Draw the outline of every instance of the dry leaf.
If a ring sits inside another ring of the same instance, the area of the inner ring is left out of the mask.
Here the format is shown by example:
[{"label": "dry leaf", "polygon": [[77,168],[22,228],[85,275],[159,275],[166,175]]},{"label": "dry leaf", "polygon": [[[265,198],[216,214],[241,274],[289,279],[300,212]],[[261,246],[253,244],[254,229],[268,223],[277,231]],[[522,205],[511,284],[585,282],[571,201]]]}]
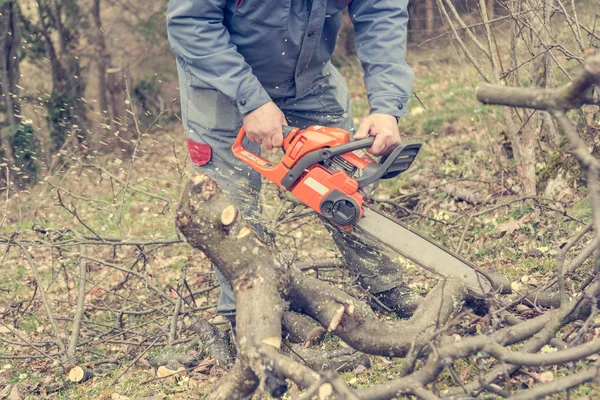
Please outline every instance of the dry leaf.
[{"label": "dry leaf", "polygon": [[514,280],[511,284],[511,289],[516,292],[519,292],[521,289],[521,284],[519,282],[515,281]]},{"label": "dry leaf", "polygon": [[508,235],[510,235],[521,227],[522,225],[519,221],[515,220],[510,220],[506,222],[497,226],[495,230],[499,233],[505,233]]},{"label": "dry leaf", "polygon": [[468,379],[470,376],[471,371],[473,367],[473,364],[471,364],[466,367],[460,372],[459,377],[460,381],[464,384],[467,383]]},{"label": "dry leaf", "polygon": [[13,386],[7,398],[6,396],[6,400],[23,400],[25,397],[21,392],[20,388],[21,384],[18,384]]}]

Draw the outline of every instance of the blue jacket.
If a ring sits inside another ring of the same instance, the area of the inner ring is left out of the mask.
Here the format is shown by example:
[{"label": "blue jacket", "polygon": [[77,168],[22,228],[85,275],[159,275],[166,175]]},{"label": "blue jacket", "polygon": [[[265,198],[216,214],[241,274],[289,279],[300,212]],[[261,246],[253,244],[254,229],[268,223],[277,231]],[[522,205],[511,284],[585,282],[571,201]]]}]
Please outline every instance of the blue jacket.
[{"label": "blue jacket", "polygon": [[238,110],[244,115],[275,98],[290,97],[302,97],[330,60],[334,50],[338,33],[342,25],[342,10],[347,7],[355,29],[355,42],[358,56],[363,66],[371,113],[384,113],[399,117],[405,115],[414,77],[412,69],[406,64],[407,23],[408,19],[407,0],[169,0],[167,23],[169,42],[184,70],[191,76],[192,86],[215,88],[237,103]]}]

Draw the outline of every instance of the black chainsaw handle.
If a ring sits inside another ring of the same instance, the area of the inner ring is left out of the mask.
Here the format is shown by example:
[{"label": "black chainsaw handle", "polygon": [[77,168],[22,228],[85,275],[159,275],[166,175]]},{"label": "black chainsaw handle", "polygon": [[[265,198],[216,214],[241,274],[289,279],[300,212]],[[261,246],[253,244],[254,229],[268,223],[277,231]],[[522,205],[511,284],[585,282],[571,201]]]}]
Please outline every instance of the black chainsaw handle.
[{"label": "black chainsaw handle", "polygon": [[[357,179],[358,187],[364,187],[380,179],[387,179],[392,178],[407,170],[415,159],[421,147],[421,143],[414,143],[399,145],[389,154],[381,158],[380,163],[368,165],[363,171],[362,176]],[[366,137],[368,138],[348,142],[344,144],[332,147],[313,151],[305,155],[291,168],[286,176],[282,179],[281,183],[286,189],[290,189],[293,184],[299,179],[303,172],[312,165],[332,158],[347,153],[372,147],[375,137]]]}]

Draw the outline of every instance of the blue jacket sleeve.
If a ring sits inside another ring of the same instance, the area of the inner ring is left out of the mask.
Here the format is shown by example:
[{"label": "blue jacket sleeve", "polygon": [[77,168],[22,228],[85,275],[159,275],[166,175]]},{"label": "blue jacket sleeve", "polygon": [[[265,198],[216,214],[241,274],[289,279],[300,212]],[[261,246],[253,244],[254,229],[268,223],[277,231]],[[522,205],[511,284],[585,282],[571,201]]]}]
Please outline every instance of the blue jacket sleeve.
[{"label": "blue jacket sleeve", "polygon": [[371,113],[382,113],[399,117],[407,115],[407,104],[412,91],[414,72],[406,63],[408,10],[408,0],[356,0],[349,4],[349,13],[355,29],[355,43],[358,56],[363,66]]},{"label": "blue jacket sleeve", "polygon": [[172,48],[185,70],[203,82],[235,101],[241,114],[246,114],[272,100],[232,42],[228,31],[223,23],[226,0],[170,0],[167,13],[167,27],[169,42]]}]

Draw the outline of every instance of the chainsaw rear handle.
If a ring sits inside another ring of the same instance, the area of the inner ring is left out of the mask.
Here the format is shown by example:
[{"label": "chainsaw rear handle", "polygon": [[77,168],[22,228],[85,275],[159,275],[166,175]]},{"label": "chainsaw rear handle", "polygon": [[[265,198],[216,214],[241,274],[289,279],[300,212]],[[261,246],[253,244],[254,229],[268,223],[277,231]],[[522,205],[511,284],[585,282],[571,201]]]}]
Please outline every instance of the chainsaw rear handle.
[{"label": "chainsaw rear handle", "polygon": [[[264,176],[268,173],[278,169],[278,165],[270,162],[259,155],[248,150],[243,147],[243,141],[246,136],[246,132],[245,127],[242,126],[232,147],[232,151],[234,155],[243,161],[249,166]],[[299,128],[284,125],[282,128],[282,132],[284,140],[288,138],[293,132],[297,132]]]}]

